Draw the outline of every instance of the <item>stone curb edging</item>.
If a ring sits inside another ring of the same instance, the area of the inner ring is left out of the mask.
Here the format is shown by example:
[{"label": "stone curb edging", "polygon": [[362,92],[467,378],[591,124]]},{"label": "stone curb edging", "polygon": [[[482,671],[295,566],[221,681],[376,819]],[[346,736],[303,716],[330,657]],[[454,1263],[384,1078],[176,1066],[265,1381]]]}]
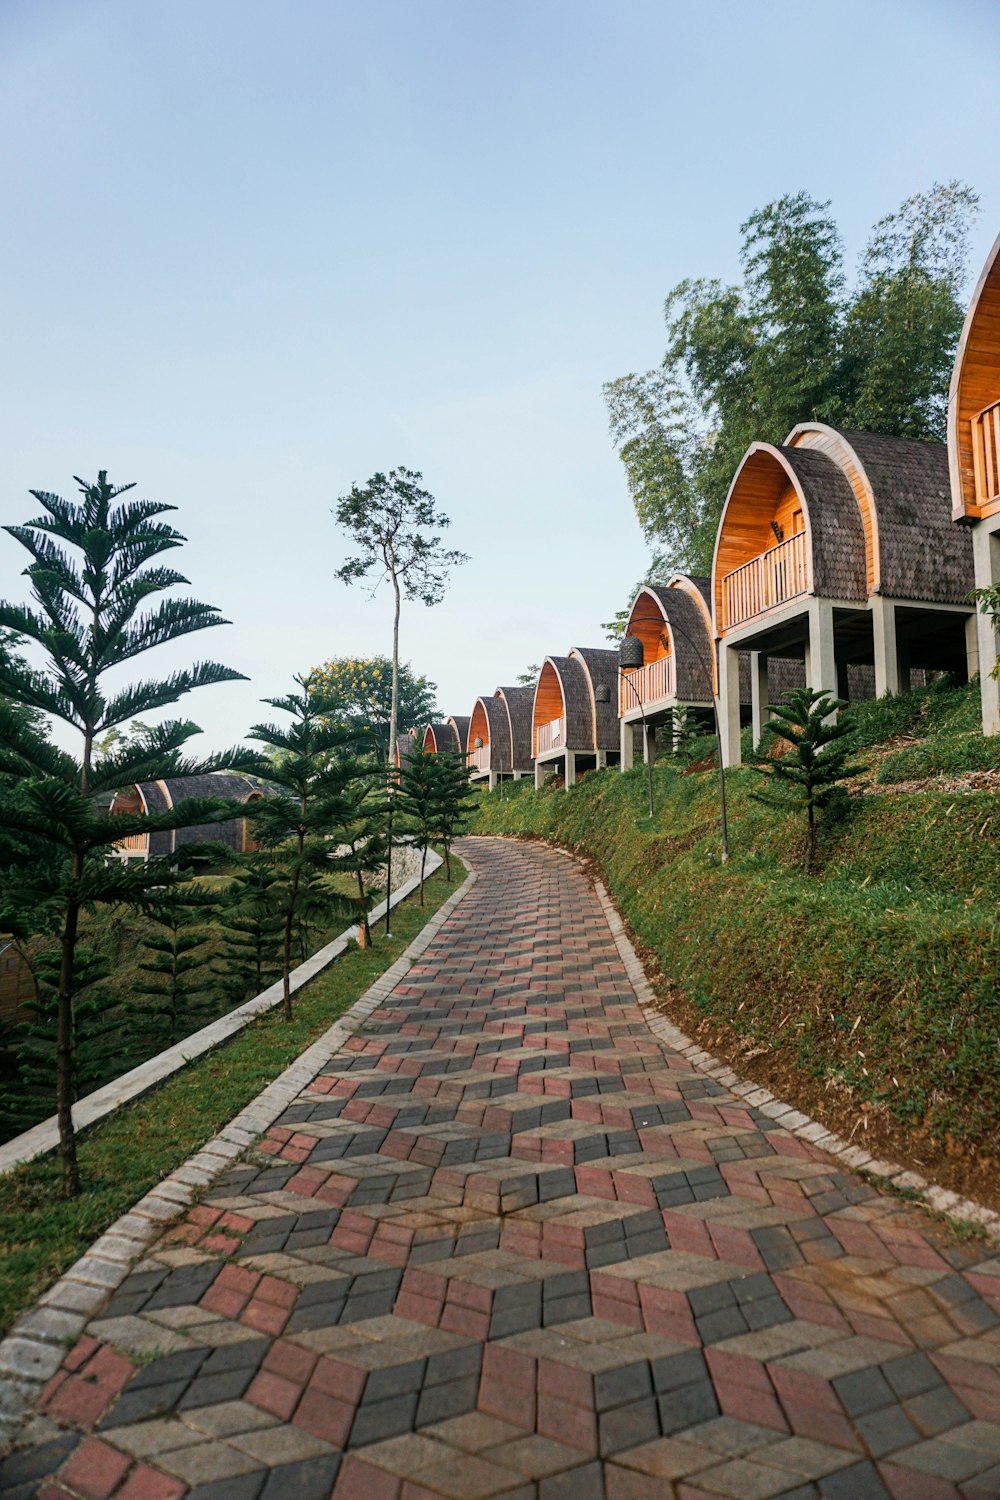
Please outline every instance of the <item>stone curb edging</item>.
[{"label": "stone curb edging", "polygon": [[[184,1039],[99,1088],[72,1105],[73,1120],[77,1131],[90,1127],[183,1069],[189,1062],[215,1049],[247,1026],[258,1015],[277,1006],[284,996],[281,980]],[[54,1114],[0,1146],[0,1175],[53,1150],[58,1145],[58,1122]],[[347,951],[356,931],[353,925],[290,972],[290,991],[295,993]],[[389,899],[390,910],[418,889],[421,880],[416,875],[396,888]],[[429,850],[425,875],[430,876],[444,864],[442,857]],[[385,899],[372,909],[369,920],[373,923],[386,915]]]},{"label": "stone curb edging", "polygon": [[915,1202],[954,1219],[971,1222],[1000,1242],[1000,1213],[934,1184],[916,1172],[877,1158],[831,1131],[810,1116],[789,1106],[763,1087],[740,1076],[727,1065],[718,1061],[680,1030],[658,1009],[658,1002],[629,937],[622,918],[602,882],[593,881],[627,973],[652,1034],[751,1106],[780,1124],[782,1128],[820,1148],[849,1167],[883,1181],[890,1187],[907,1190],[919,1195]]},{"label": "stone curb edging", "polygon": [[154,1187],[125,1214],[115,1221],[15,1324],[0,1345],[0,1453],[13,1444],[21,1426],[30,1415],[43,1387],[61,1365],[65,1352],[162,1231],[175,1218],[252,1144],[280,1115],[401,981],[478,879],[471,869],[463,883],[426,923],[404,952],[322,1036],[302,1053],[218,1134]]}]

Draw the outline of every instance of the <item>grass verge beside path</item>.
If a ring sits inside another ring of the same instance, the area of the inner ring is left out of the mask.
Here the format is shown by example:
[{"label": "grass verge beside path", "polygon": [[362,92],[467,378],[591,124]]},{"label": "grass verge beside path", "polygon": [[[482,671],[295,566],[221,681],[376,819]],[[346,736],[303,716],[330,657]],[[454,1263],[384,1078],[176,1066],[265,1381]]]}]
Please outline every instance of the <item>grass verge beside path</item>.
[{"label": "grass verge beside path", "polygon": [[156,1090],[79,1137],[79,1163],[84,1192],[71,1201],[60,1197],[60,1167],[54,1155],[32,1162],[0,1178],[0,1334],[128,1208],[216,1134],[331,1025],[398,958],[428,920],[466,878],[466,870],[454,861],[452,882],[446,880],[443,868],[427,879],[423,910],[414,894],[392,912],[393,940],[386,941],[380,924],[373,948],[351,949],[296,995],[292,1023],[281,1020],[280,1008],[260,1018],[220,1048],[193,1063]]}]

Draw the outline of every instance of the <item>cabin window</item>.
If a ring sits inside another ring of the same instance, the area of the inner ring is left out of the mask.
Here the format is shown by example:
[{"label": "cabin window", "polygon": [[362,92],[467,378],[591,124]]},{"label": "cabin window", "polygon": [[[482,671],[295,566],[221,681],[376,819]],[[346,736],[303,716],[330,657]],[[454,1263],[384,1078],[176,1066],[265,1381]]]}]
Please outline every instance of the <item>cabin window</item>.
[{"label": "cabin window", "polygon": [[804,524],[803,513],[801,509],[797,509],[792,512],[791,531],[791,535],[796,535],[804,531]]}]

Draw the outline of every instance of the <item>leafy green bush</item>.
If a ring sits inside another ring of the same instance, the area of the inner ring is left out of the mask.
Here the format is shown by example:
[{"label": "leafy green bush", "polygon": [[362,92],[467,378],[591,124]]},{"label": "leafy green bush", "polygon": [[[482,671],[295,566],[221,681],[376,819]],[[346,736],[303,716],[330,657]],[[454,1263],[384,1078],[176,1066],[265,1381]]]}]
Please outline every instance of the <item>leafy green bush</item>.
[{"label": "leafy green bush", "polygon": [[952,775],[970,771],[997,769],[1000,764],[1000,744],[995,737],[964,734],[960,735],[940,735],[899,751],[887,757],[878,770],[877,779],[879,783],[888,784],[916,780],[936,775]]}]

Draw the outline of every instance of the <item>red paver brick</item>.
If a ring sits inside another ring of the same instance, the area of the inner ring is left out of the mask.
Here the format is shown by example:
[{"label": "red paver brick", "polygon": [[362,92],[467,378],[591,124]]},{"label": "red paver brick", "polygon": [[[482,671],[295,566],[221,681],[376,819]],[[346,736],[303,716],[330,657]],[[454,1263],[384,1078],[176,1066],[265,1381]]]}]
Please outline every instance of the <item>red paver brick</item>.
[{"label": "red paver brick", "polygon": [[91,1437],[85,1440],[73,1453],[60,1474],[61,1481],[86,1500],[106,1500],[118,1487],[132,1465],[131,1457],[99,1439]]},{"label": "red paver brick", "polygon": [[166,1475],[144,1463],[139,1463],[128,1476],[123,1487],[115,1492],[114,1500],[180,1500],[187,1492],[187,1486],[176,1478]]}]

